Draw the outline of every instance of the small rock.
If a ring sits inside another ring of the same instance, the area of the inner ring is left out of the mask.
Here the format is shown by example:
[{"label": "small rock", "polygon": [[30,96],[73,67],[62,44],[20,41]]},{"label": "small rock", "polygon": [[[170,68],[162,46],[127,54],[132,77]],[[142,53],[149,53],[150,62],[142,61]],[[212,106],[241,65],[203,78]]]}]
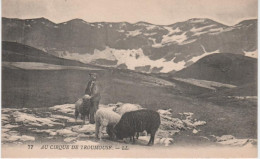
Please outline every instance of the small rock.
[{"label": "small rock", "polygon": [[67,137],[69,138],[65,138],[64,141],[67,142],[72,142],[77,140],[77,138],[73,137]]},{"label": "small rock", "polygon": [[193,129],[192,133],[197,134],[199,132],[195,129]]}]

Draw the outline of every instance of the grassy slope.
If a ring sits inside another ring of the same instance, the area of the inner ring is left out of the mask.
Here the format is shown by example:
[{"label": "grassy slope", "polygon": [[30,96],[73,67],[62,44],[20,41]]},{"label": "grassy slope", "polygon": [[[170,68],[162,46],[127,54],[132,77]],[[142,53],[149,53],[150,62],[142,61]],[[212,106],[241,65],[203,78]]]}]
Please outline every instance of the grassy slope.
[{"label": "grassy slope", "polygon": [[2,44],[2,61],[15,62],[39,62],[52,64],[70,66],[77,66],[101,68],[100,66],[94,66],[89,64],[85,64],[77,61],[59,58],[41,50],[25,45],[19,43],[3,41]]},{"label": "grassy slope", "polygon": [[[208,135],[212,134],[217,135],[231,134],[241,138],[248,137],[256,137],[256,109],[258,108],[253,105],[242,106],[236,107],[229,103],[225,103],[224,105],[218,105],[207,102],[198,98],[188,97],[185,93],[179,94],[180,91],[184,92],[183,87],[180,87],[178,83],[176,87],[156,86],[148,82],[143,84],[142,80],[146,77],[140,74],[130,73],[112,70],[98,71],[103,90],[101,103],[106,104],[111,103],[124,102],[137,103],[147,108],[156,110],[160,108],[171,108],[175,117],[178,113],[187,112],[193,112],[197,119],[206,121],[207,125],[202,127],[202,132],[197,135],[198,136],[203,134]],[[12,69],[3,68],[3,83],[2,87],[3,91],[2,98],[2,107],[48,107],[58,104],[73,103],[83,94],[88,78],[88,71],[71,70],[51,71],[35,71]]]},{"label": "grassy slope", "polygon": [[176,77],[187,78],[192,78],[204,80],[214,81],[223,83],[236,85],[238,86],[250,83],[257,81],[257,59],[252,58],[241,55],[226,53],[223,53],[219,54],[215,54],[207,56],[201,59],[195,63],[188,67],[173,74],[172,76]]}]

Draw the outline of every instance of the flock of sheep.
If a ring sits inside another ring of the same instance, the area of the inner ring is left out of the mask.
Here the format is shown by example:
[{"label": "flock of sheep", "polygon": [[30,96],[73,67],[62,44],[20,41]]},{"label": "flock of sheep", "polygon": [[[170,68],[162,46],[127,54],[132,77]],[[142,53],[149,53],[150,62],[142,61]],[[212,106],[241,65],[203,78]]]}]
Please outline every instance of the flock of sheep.
[{"label": "flock of sheep", "polygon": [[[135,135],[138,140],[139,133],[146,131],[147,133],[151,135],[148,145],[154,145],[154,140],[155,134],[159,127],[161,123],[160,116],[158,112],[152,110],[144,109],[138,105],[126,104],[121,107],[117,107],[113,110],[109,109],[105,109],[105,108],[97,110],[95,116],[95,136],[101,140],[103,135],[102,131],[106,128],[107,133],[112,140],[118,139],[122,140],[122,139],[130,137],[133,143],[135,143]],[[85,117],[88,117],[88,113],[86,113],[87,108],[83,108],[87,106],[82,102],[88,101],[88,97],[84,96],[83,98],[78,100],[75,104],[75,119],[77,120],[79,114],[80,114],[84,124],[85,122]]]}]

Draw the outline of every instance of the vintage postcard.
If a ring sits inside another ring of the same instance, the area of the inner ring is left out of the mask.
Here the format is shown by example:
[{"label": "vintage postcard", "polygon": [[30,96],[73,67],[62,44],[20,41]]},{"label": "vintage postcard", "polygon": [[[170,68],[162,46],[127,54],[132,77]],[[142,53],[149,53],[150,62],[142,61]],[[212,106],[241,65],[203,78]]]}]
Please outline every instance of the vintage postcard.
[{"label": "vintage postcard", "polygon": [[3,158],[92,158],[96,157],[111,158],[257,158],[257,61],[258,54],[257,42],[258,0],[96,0],[2,0],[2,62],[1,141]]}]

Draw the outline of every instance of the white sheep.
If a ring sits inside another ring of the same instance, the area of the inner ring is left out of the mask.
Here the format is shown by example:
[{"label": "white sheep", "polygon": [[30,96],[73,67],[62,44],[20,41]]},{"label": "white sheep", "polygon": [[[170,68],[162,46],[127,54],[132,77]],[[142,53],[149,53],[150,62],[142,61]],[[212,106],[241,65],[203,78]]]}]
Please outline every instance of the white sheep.
[{"label": "white sheep", "polygon": [[77,121],[78,115],[81,114],[81,119],[83,120],[83,124],[85,124],[85,118],[88,117],[89,113],[88,111],[90,110],[87,108],[90,103],[90,99],[89,101],[90,96],[88,95],[84,95],[82,98],[78,99],[78,100],[75,104],[75,121]]},{"label": "white sheep", "polygon": [[118,123],[121,117],[120,115],[108,109],[102,108],[104,109],[98,109],[95,116],[95,125],[96,123],[95,132],[96,138],[100,138],[101,141],[102,139],[103,134],[102,132],[104,129],[105,128],[109,125],[114,125]]},{"label": "white sheep", "polygon": [[121,104],[117,104],[113,111],[114,111],[119,114],[122,115],[127,112],[138,110],[143,108],[140,106],[141,105],[127,103],[123,104],[119,103]]}]

